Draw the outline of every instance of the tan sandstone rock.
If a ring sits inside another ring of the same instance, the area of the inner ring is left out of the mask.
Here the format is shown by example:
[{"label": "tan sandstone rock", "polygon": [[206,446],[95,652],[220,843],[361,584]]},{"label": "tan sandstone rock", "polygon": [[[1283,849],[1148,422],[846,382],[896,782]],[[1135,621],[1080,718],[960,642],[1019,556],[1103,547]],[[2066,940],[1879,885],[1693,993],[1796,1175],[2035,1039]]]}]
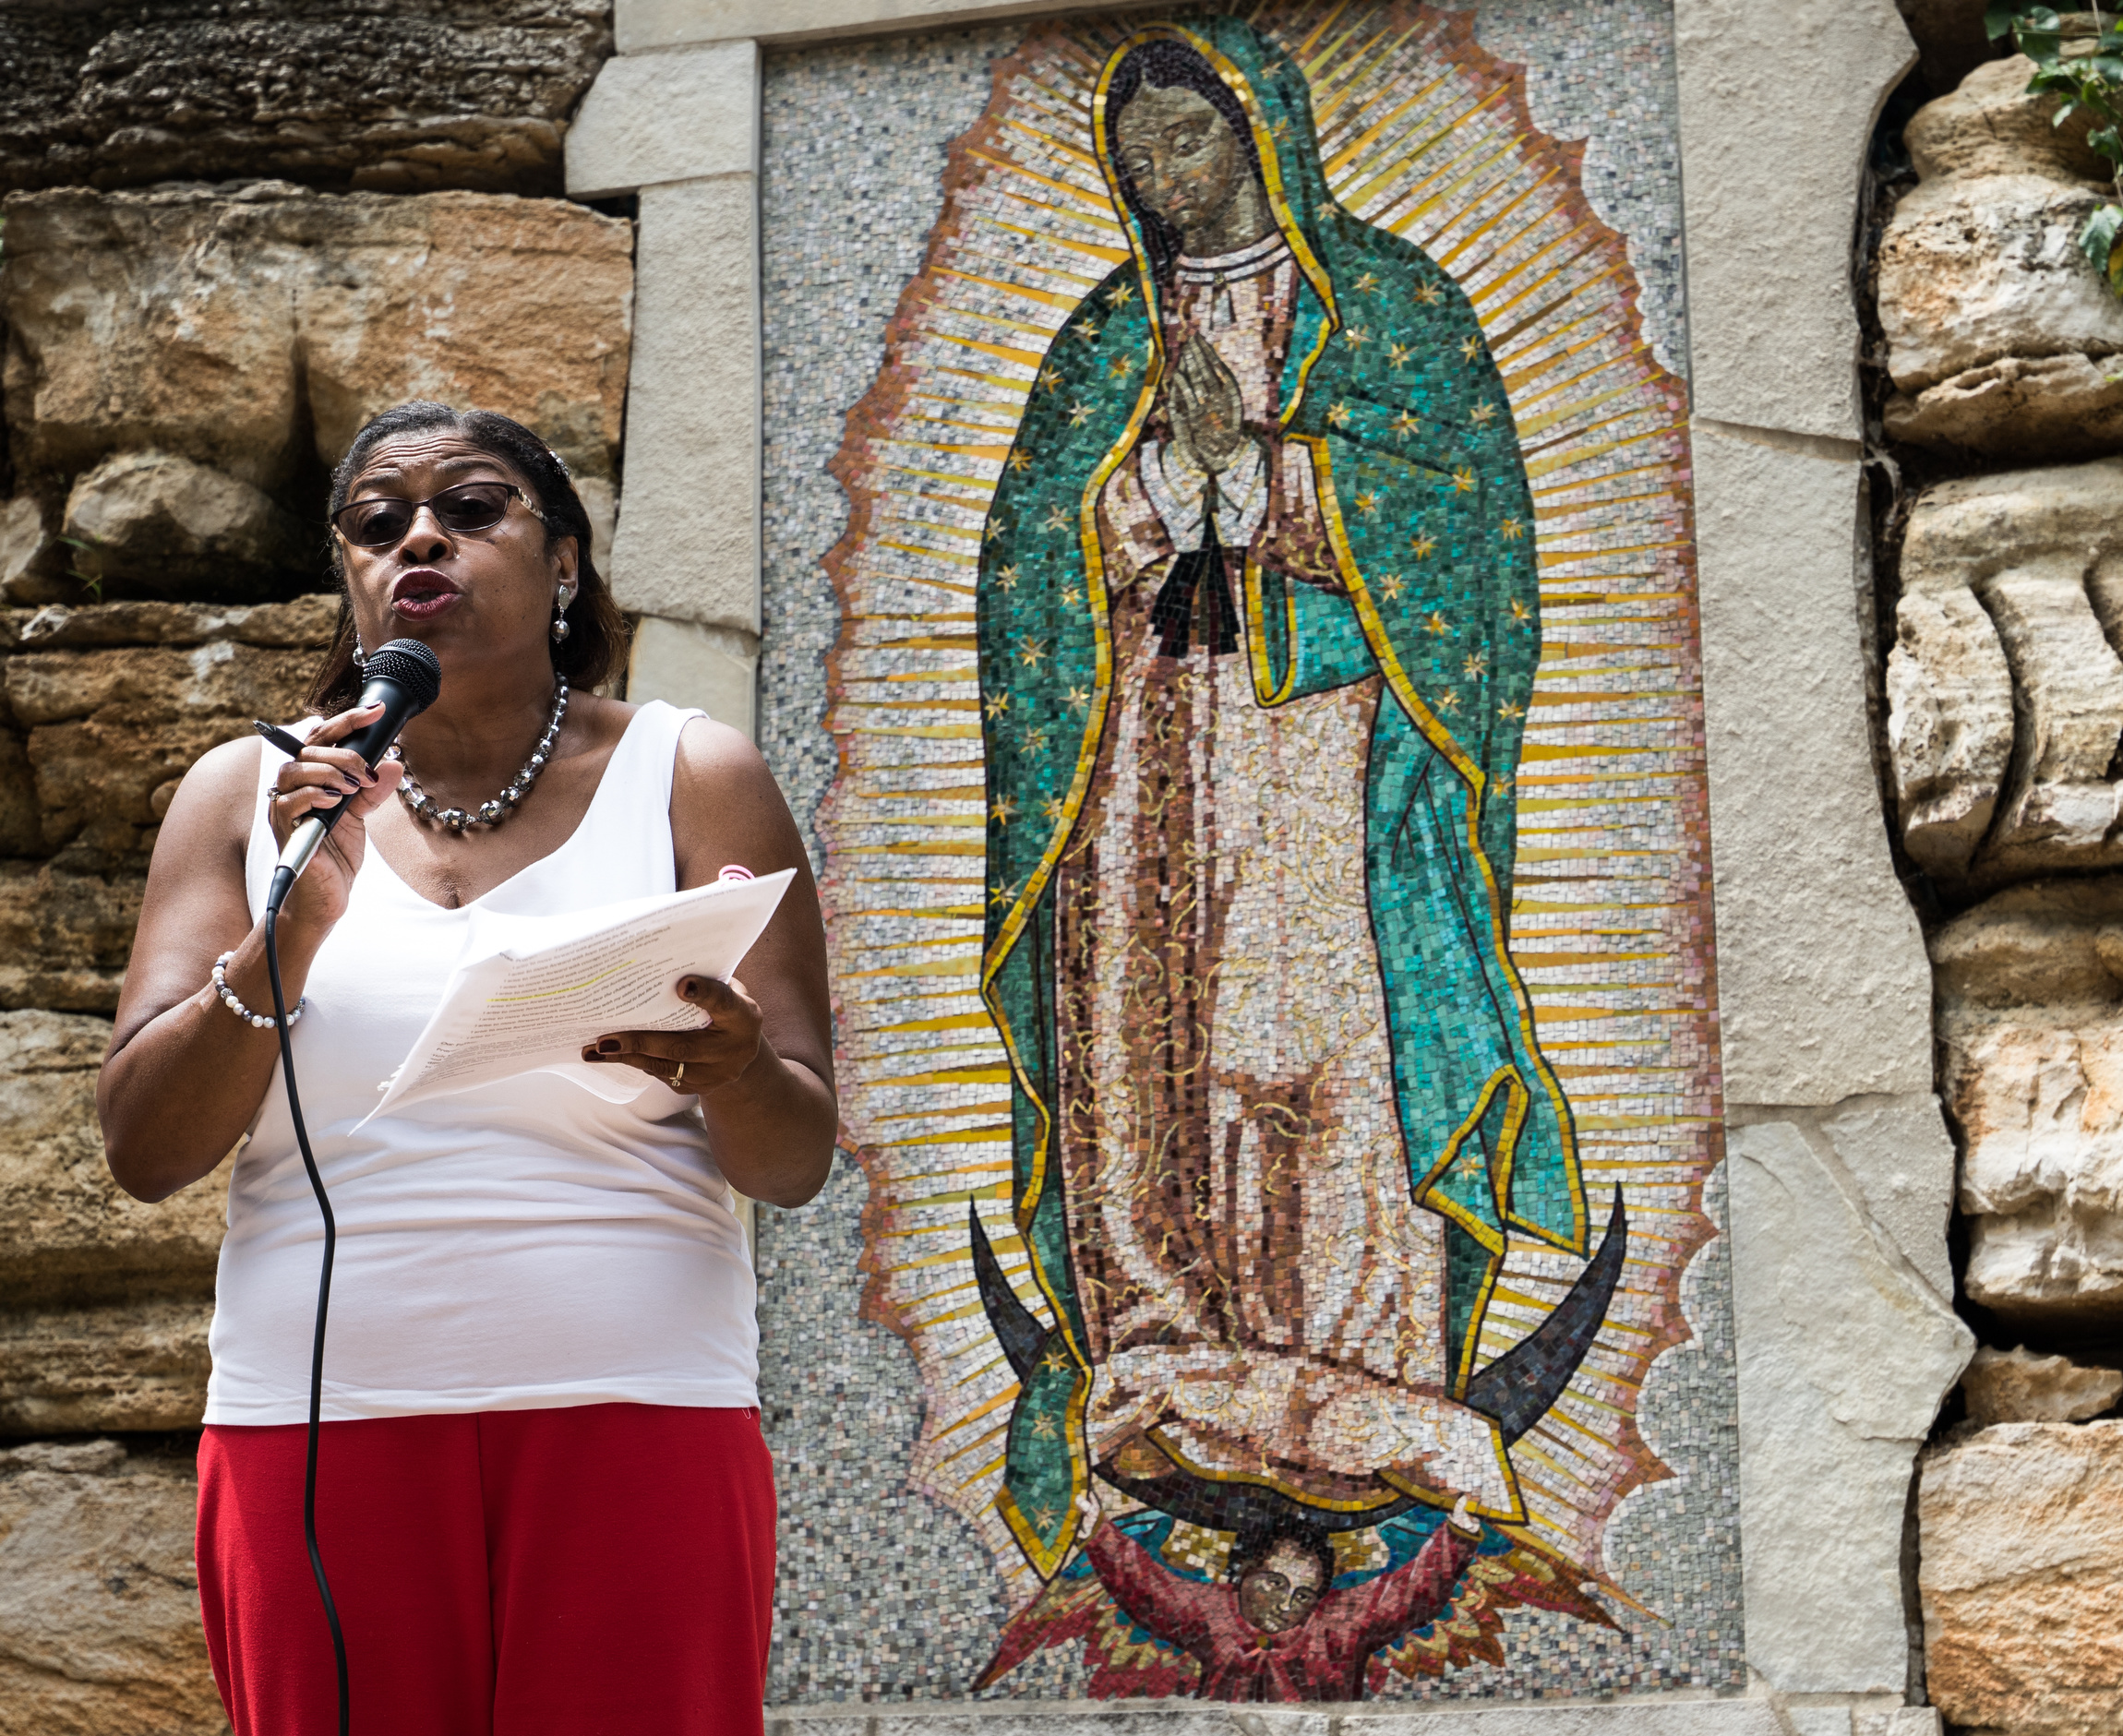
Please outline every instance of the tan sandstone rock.
[{"label": "tan sandstone rock", "polygon": [[129,184],[275,174],[323,185],[411,192],[450,186],[533,193],[559,191],[559,141],[567,118],[611,48],[608,0],[401,0],[351,6],[339,0],[273,0],[270,7],[173,0],[147,8],[72,2],[0,7],[0,49],[12,82],[6,129],[0,137],[0,186]]},{"label": "tan sandstone rock", "polygon": [[1958,1203],[1970,1227],[1964,1283],[1971,1299],[2025,1329],[2105,1333],[2123,1322],[2123,880],[2044,881],[2002,892],[1937,930],[1931,942],[1938,995],[1943,1096],[1962,1137]]},{"label": "tan sandstone rock", "polygon": [[19,605],[49,601],[56,593],[54,577],[55,545],[44,528],[41,506],[33,497],[19,496],[0,504],[0,602]]},{"label": "tan sandstone rock", "polygon": [[1995,1427],[1925,1455],[1918,1504],[1921,1594],[1928,1694],[1950,1726],[2019,1736],[2110,1736],[2123,1725],[2123,1420],[2082,1424],[2023,1423]]},{"label": "tan sandstone rock", "polygon": [[146,1205],[126,1194],[109,1176],[95,1107],[96,1074],[112,1031],[107,1020],[77,1014],[22,1009],[0,1013],[0,1306],[14,1308],[99,1298],[119,1301],[156,1289],[210,1299],[218,1251],[225,1227],[227,1179],[225,1168],[160,1203]]},{"label": "tan sandstone rock", "polygon": [[0,861],[0,1007],[64,1009],[108,1013],[114,1012],[138,918],[145,877],[138,871],[102,875],[67,872],[51,863]]},{"label": "tan sandstone rock", "polygon": [[288,576],[318,566],[322,534],[307,535],[295,519],[252,485],[186,459],[158,452],[115,454],[76,481],[66,502],[64,533],[79,545],[78,567],[101,585],[191,596],[256,594]]},{"label": "tan sandstone rock", "polygon": [[2082,1365],[2062,1355],[2036,1355],[2019,1347],[2006,1352],[1985,1347],[1977,1350],[1961,1383],[1969,1421],[1980,1428],[2012,1422],[2080,1422],[2097,1416],[2123,1398],[2123,1371]]},{"label": "tan sandstone rock", "polygon": [[280,182],[234,189],[184,186],[108,195],[72,189],[11,197],[4,205],[7,245],[0,258],[0,317],[11,332],[5,387],[14,462],[47,491],[121,450],[173,452],[270,492],[294,475],[306,418],[318,456],[334,461],[362,418],[411,397],[497,408],[537,428],[581,474],[610,477],[618,447],[631,329],[631,225],[561,201],[455,192],[410,198],[313,194]]},{"label": "tan sandstone rock", "polygon": [[199,1297],[162,1296],[67,1308],[15,1308],[0,1310],[0,1435],[29,1436],[107,1431],[150,1431],[197,1428],[202,1420],[210,1360],[207,1341],[214,1305],[210,1293]]},{"label": "tan sandstone rock", "polygon": [[1889,657],[1889,744],[1904,843],[1931,873],[1992,883],[2030,874],[2123,863],[2123,844],[2115,840],[2119,792],[2111,772],[2123,734],[2123,664],[2113,645],[2123,637],[2123,460],[1952,481],[1925,491],[1913,507],[1903,549],[1896,643]]},{"label": "tan sandstone rock", "polygon": [[2033,65],[2018,56],[1976,68],[1959,90],[1919,111],[1905,134],[1923,184],[1899,202],[1877,252],[1878,306],[1896,394],[1884,411],[1888,430],[1899,439],[2017,461],[2090,456],[2123,447],[2123,310],[2075,242],[2087,215],[2108,196],[2102,162],[2086,145],[2083,124],[2053,128],[2054,100],[2023,93]]},{"label": "tan sandstone rock", "polygon": [[216,743],[248,736],[254,718],[295,718],[337,614],[336,599],[318,597],[240,611],[141,604],[47,611],[21,626],[14,651],[0,657],[0,689],[33,767],[44,851],[67,851],[63,867],[109,873],[137,866],[161,817],[154,796]]},{"label": "tan sandstone rock", "polygon": [[197,1473],[179,1453],[133,1453],[107,1439],[73,1444],[36,1443],[0,1453],[0,1736],[215,1736],[228,1729],[210,1676],[199,1620],[193,1536]]}]

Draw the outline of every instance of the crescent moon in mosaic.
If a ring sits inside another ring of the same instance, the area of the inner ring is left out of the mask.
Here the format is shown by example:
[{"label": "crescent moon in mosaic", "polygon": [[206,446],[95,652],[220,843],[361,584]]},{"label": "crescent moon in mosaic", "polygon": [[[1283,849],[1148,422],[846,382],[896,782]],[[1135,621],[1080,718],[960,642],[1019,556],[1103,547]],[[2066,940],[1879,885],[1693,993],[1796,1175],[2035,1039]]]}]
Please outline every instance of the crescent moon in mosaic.
[{"label": "crescent moon in mosaic", "polygon": [[[1641,329],[1625,239],[1594,215],[1578,182],[1582,147],[1545,138],[1531,122],[1520,71],[1481,50],[1467,16],[1398,4],[1281,8],[1262,19],[1311,80],[1329,184],[1346,209],[1419,244],[1469,293],[1504,375],[1535,498],[1545,643],[1524,747],[1511,946],[1536,1008],[1540,1039],[1576,1107],[1589,1194],[1622,1188],[1631,1222],[1630,1259],[1606,1323],[1559,1404],[1511,1450],[1528,1503],[1527,1538],[1600,1575],[1604,1525],[1630,1491],[1670,1475],[1635,1426],[1640,1391],[1661,1354],[1695,1336],[1681,1303],[1684,1270],[1713,1233],[1701,1196],[1721,1148],[1697,623],[1684,385],[1657,363]],[[926,263],[900,297],[879,379],[853,413],[834,471],[851,497],[849,529],[826,559],[846,613],[829,675],[840,771],[820,817],[836,988],[845,1136],[869,1173],[866,1311],[910,1344],[928,1401],[911,1482],[963,1516],[987,1542],[1015,1598],[1039,1586],[994,1508],[1014,1382],[978,1297],[966,1224],[973,1202],[1024,1302],[1046,1321],[1010,1212],[1009,1072],[977,987],[983,917],[985,795],[975,654],[975,580],[989,503],[1053,334],[1128,249],[1088,145],[1092,90],[1103,61],[1139,18],[1036,28],[996,68],[989,110],[952,148]],[[1516,1344],[1563,1297],[1583,1263],[1514,1239],[1481,1340],[1485,1360]]]}]

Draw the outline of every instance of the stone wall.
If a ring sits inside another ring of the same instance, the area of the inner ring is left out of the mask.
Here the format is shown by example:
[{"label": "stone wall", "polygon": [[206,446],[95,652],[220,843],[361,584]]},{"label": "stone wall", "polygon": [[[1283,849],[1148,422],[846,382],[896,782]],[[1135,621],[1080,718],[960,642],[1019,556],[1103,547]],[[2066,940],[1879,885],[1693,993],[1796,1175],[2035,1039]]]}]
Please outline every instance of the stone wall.
[{"label": "stone wall", "polygon": [[0,330],[5,336],[0,446],[0,1732],[206,1732],[226,1728],[205,1666],[191,1563],[192,1446],[203,1403],[214,1270],[225,1215],[226,1170],[151,1208],[121,1193],[105,1167],[93,1098],[160,820],[188,765],[259,718],[294,718],[338,612],[324,562],[328,470],[366,416],[412,396],[500,409],[539,430],[573,468],[606,555],[616,513],[633,300],[632,222],[552,197],[567,117],[610,47],[603,1],[420,0],[360,6],[234,3],[150,8],[25,5],[0,11]]},{"label": "stone wall", "polygon": [[2123,760],[2123,307],[2074,245],[2085,214],[2113,193],[2081,126],[2051,125],[2054,101],[2025,94],[2032,64],[2018,56],[1984,62],[1907,119],[1907,168],[1884,189],[1891,204],[1876,254],[1880,470],[1897,483],[1879,515],[1883,777],[1903,865],[1934,961],[1939,1084],[1960,1146],[1956,1247],[1960,1309],[1985,1341],[1922,1464],[1917,1537],[1928,1691],[1950,1726],[2007,1736],[2089,1736],[2123,1723],[2123,1578],[2117,1536],[2123,1496],[2123,838],[2117,826]]}]

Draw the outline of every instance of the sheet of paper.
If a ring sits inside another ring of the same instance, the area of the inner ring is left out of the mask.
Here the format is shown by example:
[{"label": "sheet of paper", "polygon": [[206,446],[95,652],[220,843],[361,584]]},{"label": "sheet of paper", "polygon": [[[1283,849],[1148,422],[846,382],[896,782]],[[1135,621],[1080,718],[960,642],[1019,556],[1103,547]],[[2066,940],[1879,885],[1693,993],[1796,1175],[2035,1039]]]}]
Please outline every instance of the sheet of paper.
[{"label": "sheet of paper", "polygon": [[795,873],[788,869],[753,880],[724,880],[687,892],[547,917],[513,916],[476,911],[466,952],[426,1026],[366,1119],[416,1101],[532,1072],[560,1071],[612,1100],[630,1100],[651,1082],[635,1069],[582,1063],[581,1049],[594,1037],[619,1030],[677,1030],[701,1027],[704,1016],[676,991],[689,974],[727,979],[763,930]]}]

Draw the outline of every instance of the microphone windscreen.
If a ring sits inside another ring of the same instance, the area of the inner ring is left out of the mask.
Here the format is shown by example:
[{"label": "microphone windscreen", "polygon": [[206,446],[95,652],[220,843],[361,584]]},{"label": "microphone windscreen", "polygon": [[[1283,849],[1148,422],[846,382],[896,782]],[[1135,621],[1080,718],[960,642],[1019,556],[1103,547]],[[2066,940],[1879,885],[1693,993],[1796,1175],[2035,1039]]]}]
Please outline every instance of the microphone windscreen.
[{"label": "microphone windscreen", "polygon": [[418,641],[402,638],[389,642],[369,654],[360,675],[365,684],[380,678],[396,683],[413,699],[414,711],[424,710],[434,703],[439,693],[441,675],[438,660],[428,647]]}]

